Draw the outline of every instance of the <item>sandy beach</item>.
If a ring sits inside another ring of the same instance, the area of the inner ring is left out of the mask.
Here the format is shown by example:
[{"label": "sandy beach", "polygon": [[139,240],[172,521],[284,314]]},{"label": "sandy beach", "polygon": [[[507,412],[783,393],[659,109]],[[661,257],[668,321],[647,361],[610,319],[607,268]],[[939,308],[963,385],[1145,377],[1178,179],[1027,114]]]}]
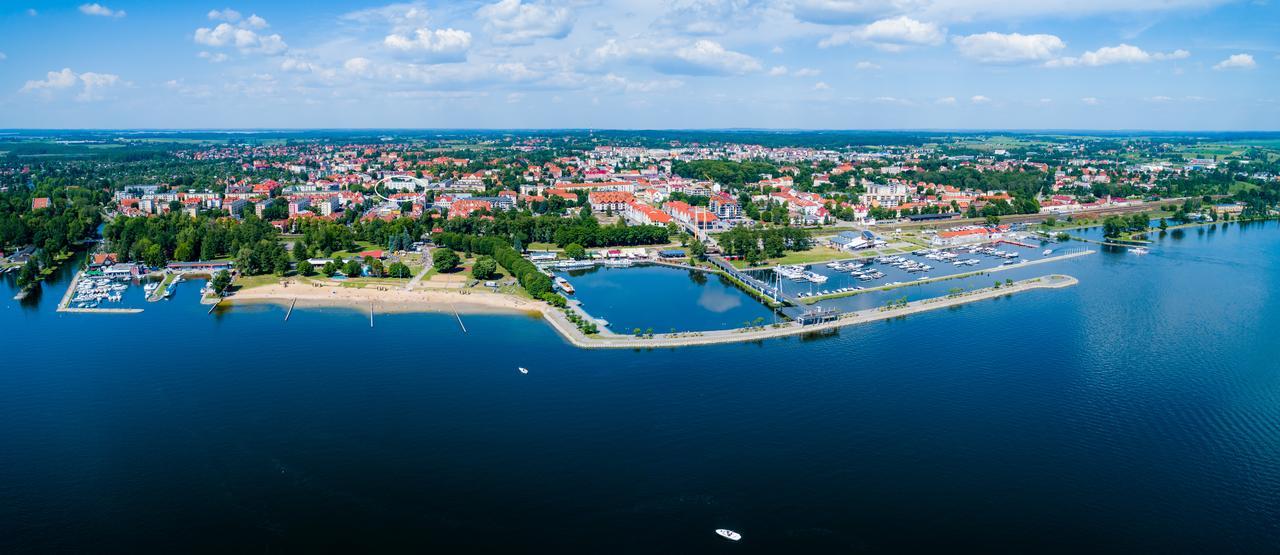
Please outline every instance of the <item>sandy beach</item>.
[{"label": "sandy beach", "polygon": [[434,289],[408,291],[402,288],[371,286],[360,288],[333,286],[315,286],[311,284],[294,282],[288,285],[282,284],[265,285],[239,291],[223,299],[224,304],[272,303],[288,306],[296,300],[298,307],[319,306],[346,307],[358,310],[366,310],[372,304],[377,312],[384,313],[400,312],[491,313],[542,314],[551,308],[545,304],[510,295],[474,290],[467,291]]}]

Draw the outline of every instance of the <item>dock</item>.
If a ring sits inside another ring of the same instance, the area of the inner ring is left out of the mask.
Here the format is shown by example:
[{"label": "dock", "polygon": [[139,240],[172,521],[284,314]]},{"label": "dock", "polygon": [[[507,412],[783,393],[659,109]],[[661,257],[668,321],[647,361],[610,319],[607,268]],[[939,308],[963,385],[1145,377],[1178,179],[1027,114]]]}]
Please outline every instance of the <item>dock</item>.
[{"label": "dock", "polygon": [[460,326],[463,333],[467,333],[467,330],[460,317],[460,315],[456,308],[456,306],[452,303],[450,303],[451,310],[452,310]]},{"label": "dock", "polygon": [[295,296],[291,301],[283,321],[288,321],[294,308],[296,304],[297,299]]},{"label": "dock", "polygon": [[369,312],[369,319],[370,327],[373,328],[374,326],[374,305],[371,301]]}]

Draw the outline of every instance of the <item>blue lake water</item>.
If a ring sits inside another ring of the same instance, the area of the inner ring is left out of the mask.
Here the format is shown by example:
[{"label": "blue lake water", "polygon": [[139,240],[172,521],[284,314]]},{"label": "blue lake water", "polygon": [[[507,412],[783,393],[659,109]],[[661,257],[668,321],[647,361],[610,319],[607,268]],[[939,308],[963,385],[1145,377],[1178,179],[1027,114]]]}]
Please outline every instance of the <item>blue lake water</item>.
[{"label": "blue lake water", "polygon": [[626,268],[597,267],[556,273],[568,280],[575,289],[574,298],[582,302],[583,308],[594,317],[606,319],[616,333],[629,333],[636,328],[643,330],[653,329],[654,333],[668,333],[672,331],[700,331],[743,327],[748,322],[773,322],[775,317],[771,310],[718,275],[657,265],[646,265]]},{"label": "blue lake water", "polygon": [[[469,333],[462,333],[451,315],[379,315],[373,329],[362,311],[297,310],[286,324],[277,306],[240,307],[208,315],[195,301],[195,283],[135,316],[61,315],[53,310],[66,285],[53,284],[26,305],[12,300],[12,275],[0,279],[0,552],[183,552],[382,551],[697,552],[1274,553],[1280,538],[1280,225],[1269,223],[1191,230],[1156,238],[1149,256],[1117,251],[997,274],[1064,272],[1082,280],[1072,289],[1038,291],[842,330],[832,336],[672,350],[586,351],[569,347],[543,323],[525,316],[464,316]],[[740,531],[744,541],[732,545],[711,533],[722,526]],[[636,297],[657,303],[662,291]]]}]

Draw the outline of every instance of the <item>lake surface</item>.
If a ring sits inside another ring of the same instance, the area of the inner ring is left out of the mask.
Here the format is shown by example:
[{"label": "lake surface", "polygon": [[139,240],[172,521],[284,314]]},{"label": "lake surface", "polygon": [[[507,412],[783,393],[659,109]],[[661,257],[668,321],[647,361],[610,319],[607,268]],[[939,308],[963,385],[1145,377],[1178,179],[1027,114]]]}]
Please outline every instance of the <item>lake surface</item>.
[{"label": "lake surface", "polygon": [[745,327],[747,322],[774,322],[775,316],[772,311],[719,275],[658,265],[642,265],[624,268],[598,266],[594,268],[555,272],[570,282],[576,291],[571,297],[582,302],[583,309],[594,317],[607,320],[613,332],[627,334],[637,327],[643,330],[653,329],[654,333],[669,333],[673,331],[699,331]]},{"label": "lake surface", "polygon": [[[1280,225],[1269,223],[1168,233],[1143,257],[1116,251],[997,274],[1064,272],[1081,279],[1075,288],[1034,292],[842,330],[829,337],[670,350],[586,351],[569,347],[541,321],[513,316],[465,316],[466,335],[450,315],[379,315],[372,329],[364,312],[299,309],[285,324],[281,308],[259,306],[206,315],[193,282],[137,316],[62,315],[53,311],[66,285],[51,284],[28,305],[12,301],[12,275],[0,279],[0,552],[184,552],[383,551],[696,552],[1273,553],[1280,542],[1280,238]],[[711,533],[720,526],[740,531],[744,541],[732,545]]]}]

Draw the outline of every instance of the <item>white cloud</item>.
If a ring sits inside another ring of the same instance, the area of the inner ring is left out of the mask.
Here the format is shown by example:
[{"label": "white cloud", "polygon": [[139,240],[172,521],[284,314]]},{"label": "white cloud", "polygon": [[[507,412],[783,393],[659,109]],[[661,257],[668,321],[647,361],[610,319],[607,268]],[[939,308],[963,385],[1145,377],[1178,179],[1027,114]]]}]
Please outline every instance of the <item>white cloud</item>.
[{"label": "white cloud", "polygon": [[983,104],[991,102],[991,98],[981,95],[975,95],[970,98],[970,102],[974,104]]},{"label": "white cloud", "polygon": [[820,81],[815,83],[813,87],[814,90],[830,90],[831,86],[825,82]]},{"label": "white cloud", "polygon": [[1017,33],[1007,34],[992,32],[954,37],[952,41],[963,57],[989,64],[1012,64],[1047,60],[1051,58],[1060,50],[1065,47],[1065,43],[1056,35],[1042,34],[1025,35]]},{"label": "white cloud", "polygon": [[[235,23],[223,22],[212,28],[199,28],[195,31],[193,39],[198,44],[217,48],[233,46],[243,54],[256,53],[268,55],[277,55],[285,52],[288,48],[281,35],[260,33],[255,30],[267,27],[267,22],[255,14],[246,19]],[[229,17],[225,10],[217,13],[219,18]],[[240,14],[232,12],[238,20]],[[215,14],[210,12],[210,17]]]},{"label": "white cloud", "polygon": [[399,34],[392,34],[385,37],[384,45],[399,52],[416,54],[426,58],[422,61],[437,62],[449,62],[465,60],[467,52],[471,45],[471,33],[451,28],[434,30],[423,28],[415,30],[412,37]]},{"label": "white cloud", "polygon": [[291,73],[314,73],[319,69],[316,65],[304,60],[296,58],[286,58],[281,63],[280,70]]},{"label": "white cloud", "polygon": [[343,67],[348,72],[359,75],[366,75],[370,73],[373,68],[372,62],[369,59],[361,57],[355,57],[349,59],[344,62]]},{"label": "white cloud", "polygon": [[838,46],[856,42],[865,42],[883,50],[897,51],[909,46],[942,44],[946,35],[946,30],[931,22],[922,22],[905,16],[879,20],[851,31],[834,34],[818,43],[820,47]]},{"label": "white cloud", "polygon": [[238,11],[228,8],[221,10],[212,10],[207,13],[207,18],[216,21],[221,21],[236,22],[240,20],[242,16]]},{"label": "white cloud", "polygon": [[652,27],[685,35],[702,36],[724,34],[753,25],[764,11],[769,8],[769,2],[765,0],[677,0],[661,3],[670,5],[666,12],[653,22]]},{"label": "white cloud", "polygon": [[1173,99],[1168,96],[1159,95],[1155,96],[1149,97],[1146,100],[1153,102],[1163,103],[1172,101]]},{"label": "white cloud", "polygon": [[1071,67],[1080,66],[1093,67],[1124,63],[1145,63],[1156,61],[1184,59],[1191,55],[1188,51],[1179,49],[1168,53],[1149,53],[1138,47],[1123,43],[1119,45],[1103,47],[1093,51],[1088,51],[1078,57],[1064,57],[1050,60],[1044,64],[1048,67]]},{"label": "white cloud", "polygon": [[878,70],[883,68],[880,65],[873,62],[867,61],[860,61],[855,64],[855,69],[862,71],[873,70]]},{"label": "white cloud", "polygon": [[101,89],[113,87],[119,83],[118,75],[90,72],[77,74],[68,67],[60,71],[51,71],[46,74],[46,80],[28,80],[19,92],[28,93],[38,92],[48,95],[55,91],[71,89],[77,85],[81,85],[80,93],[74,98],[79,101],[89,101],[101,99]]},{"label": "white cloud", "polygon": [[7,59],[7,55],[3,52],[0,52],[0,61],[3,61]]},{"label": "white cloud", "polygon": [[861,22],[870,19],[906,15],[921,19],[943,22],[1006,21],[1022,21],[1053,18],[1081,18],[1089,16],[1112,14],[1131,15],[1202,9],[1227,3],[1231,0],[1042,0],[1015,2],[1004,0],[791,0],[780,7],[790,9],[793,16],[800,21],[825,25],[835,25]]},{"label": "white cloud", "polygon": [[954,105],[958,102],[956,98],[952,96],[948,96],[946,97],[942,97],[937,99],[934,103],[941,105]]},{"label": "white cloud", "polygon": [[429,12],[425,4],[420,2],[394,4],[347,13],[341,16],[342,21],[362,26],[383,25],[388,26],[393,33],[407,33],[419,28],[427,27],[430,22]]},{"label": "white cloud", "polygon": [[105,17],[120,18],[127,16],[125,10],[113,10],[103,5],[96,3],[90,3],[88,4],[83,4],[79,6],[79,11],[84,14],[88,15]]},{"label": "white cloud", "polygon": [[818,76],[821,72],[820,70],[812,68],[802,68],[794,71],[792,74],[796,77],[802,78]]},{"label": "white cloud", "polygon": [[208,60],[211,63],[220,63],[230,59],[225,53],[202,51],[196,55],[200,58]]},{"label": "white cloud", "polygon": [[539,39],[562,39],[573,29],[573,18],[566,8],[549,6],[543,3],[524,3],[520,0],[501,0],[495,3],[483,6],[476,11],[476,16],[486,21],[485,27],[495,43],[516,45],[529,44]]},{"label": "white cloud", "polygon": [[769,69],[768,75],[774,77],[787,75],[789,69],[785,66],[776,66]]},{"label": "white cloud", "polygon": [[1254,69],[1257,65],[1253,57],[1248,54],[1241,53],[1239,54],[1234,54],[1214,65],[1213,69],[1217,70],[1238,69]]},{"label": "white cloud", "polygon": [[514,92],[510,92],[506,97],[506,102],[510,104],[514,104],[522,102],[526,96],[526,93]]},{"label": "white cloud", "polygon": [[1087,105],[1093,106],[1102,103],[1099,99],[1095,97],[1085,97],[1081,98],[1081,102]]},{"label": "white cloud", "polygon": [[649,93],[676,89],[685,85],[682,81],[674,79],[662,80],[634,81],[612,73],[603,76],[603,83],[606,88],[628,93]]}]

